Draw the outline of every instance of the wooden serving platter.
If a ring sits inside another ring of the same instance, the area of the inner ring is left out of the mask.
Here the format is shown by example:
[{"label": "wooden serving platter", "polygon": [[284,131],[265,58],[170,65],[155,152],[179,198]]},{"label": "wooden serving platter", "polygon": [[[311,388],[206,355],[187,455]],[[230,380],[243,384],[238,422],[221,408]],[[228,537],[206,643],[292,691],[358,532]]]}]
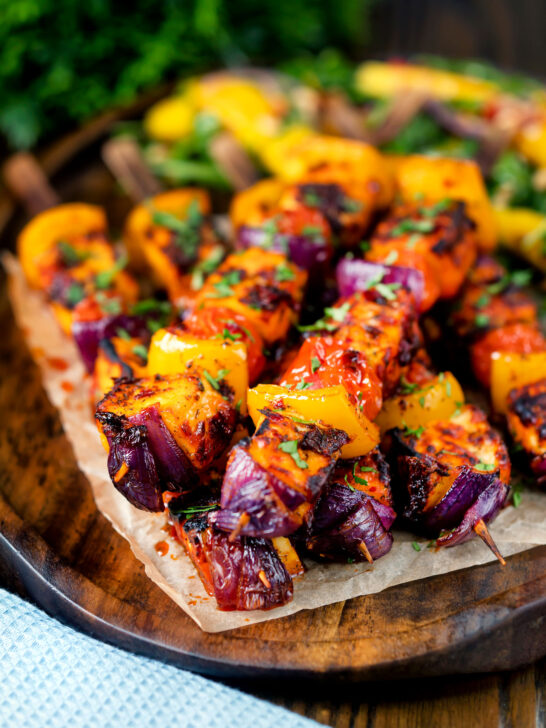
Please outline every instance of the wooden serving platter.
[{"label": "wooden serving platter", "polygon": [[[38,370],[16,325],[2,284],[0,296],[0,532],[0,574],[53,615],[115,645],[211,675],[242,678],[288,677],[352,681],[491,671],[515,668],[546,655],[546,547],[536,548],[509,558],[505,569],[494,563],[398,586],[380,593],[219,634],[205,634],[149,579],[127,545],[95,507],[89,484],[79,469],[56,412],[43,391]],[[106,202],[111,219],[120,221],[129,204],[100,163],[97,144],[115,115],[107,123],[86,129],[58,146],[45,160],[46,172],[56,174],[55,183],[64,198]],[[0,202],[0,224],[7,245],[18,226],[17,211],[7,198]]]}]

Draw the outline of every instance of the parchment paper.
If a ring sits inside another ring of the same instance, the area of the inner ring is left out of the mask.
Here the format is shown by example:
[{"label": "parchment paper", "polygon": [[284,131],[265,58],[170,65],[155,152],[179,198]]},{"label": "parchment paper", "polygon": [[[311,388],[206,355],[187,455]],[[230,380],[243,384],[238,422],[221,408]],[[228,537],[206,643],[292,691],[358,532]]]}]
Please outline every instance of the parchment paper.
[{"label": "parchment paper", "polygon": [[[218,632],[284,616],[301,610],[314,608],[358,596],[378,592],[395,585],[492,561],[494,557],[486,546],[477,538],[465,544],[438,552],[426,548],[426,542],[420,539],[421,551],[417,552],[412,546],[415,536],[396,530],[392,551],[372,566],[366,564],[322,565],[308,560],[306,574],[295,581],[294,597],[291,603],[271,611],[223,612],[217,609],[214,598],[208,597],[190,561],[181,547],[161,530],[167,520],[164,514],[150,514],[135,508],[114,488],[108,476],[105,453],[92,417],[85,371],[74,343],[63,334],[42,295],[28,288],[18,261],[12,255],[4,254],[3,263],[9,275],[9,295],[17,322],[24,333],[34,358],[42,371],[44,385],[50,400],[58,409],[65,432],[72,445],[80,467],[89,480],[97,506],[112,525],[129,543],[134,554],[144,565],[147,575],[162,589],[206,632]],[[489,529],[505,557],[546,542],[546,494],[524,491],[520,507],[506,507]],[[169,552],[162,557],[154,546],[161,541],[168,541]],[[64,372],[51,363],[52,358],[63,359],[69,366]]]}]

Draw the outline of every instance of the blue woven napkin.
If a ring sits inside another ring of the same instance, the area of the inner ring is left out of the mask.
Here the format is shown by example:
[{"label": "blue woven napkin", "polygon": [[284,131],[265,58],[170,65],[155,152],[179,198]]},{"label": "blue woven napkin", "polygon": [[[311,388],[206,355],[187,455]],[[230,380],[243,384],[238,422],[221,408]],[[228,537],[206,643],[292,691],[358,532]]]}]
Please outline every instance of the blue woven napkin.
[{"label": "blue woven napkin", "polygon": [[56,621],[35,607],[12,594],[0,589],[0,727],[5,728],[31,726],[35,728],[125,727],[162,728],[171,725],[190,728],[316,728],[318,724],[278,707],[207,679],[148,658],[140,657],[95,640]]}]

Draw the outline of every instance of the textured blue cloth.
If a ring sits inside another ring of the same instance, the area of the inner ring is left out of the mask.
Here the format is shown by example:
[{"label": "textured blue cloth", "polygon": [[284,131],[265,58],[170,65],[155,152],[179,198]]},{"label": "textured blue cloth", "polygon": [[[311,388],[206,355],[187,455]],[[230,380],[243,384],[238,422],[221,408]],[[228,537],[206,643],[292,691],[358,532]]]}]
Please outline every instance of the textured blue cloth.
[{"label": "textured blue cloth", "polygon": [[126,728],[165,728],[170,725],[191,728],[318,728],[316,723],[223,685],[151,659],[140,657],[95,640],[60,623],[18,597],[0,589],[0,727],[5,728],[84,728]]}]

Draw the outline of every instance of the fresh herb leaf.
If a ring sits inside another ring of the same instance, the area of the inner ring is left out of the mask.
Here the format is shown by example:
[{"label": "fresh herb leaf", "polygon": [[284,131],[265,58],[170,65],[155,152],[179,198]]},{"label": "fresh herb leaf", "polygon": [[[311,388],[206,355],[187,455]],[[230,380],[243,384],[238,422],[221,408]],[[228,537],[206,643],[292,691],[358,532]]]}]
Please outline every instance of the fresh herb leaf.
[{"label": "fresh herb leaf", "polygon": [[131,336],[129,332],[125,329],[120,327],[116,329],[116,335],[120,338],[124,340],[130,340]]},{"label": "fresh herb leaf", "polygon": [[400,387],[403,394],[409,394],[414,392],[420,389],[420,385],[416,383],[408,382],[403,375],[400,380]]},{"label": "fresh herb leaf", "polygon": [[307,382],[302,378],[298,383],[295,388],[297,389],[295,390],[302,390],[307,389],[311,387],[311,383]]},{"label": "fresh herb leaf", "polygon": [[483,462],[484,461],[478,461],[478,463],[474,466],[476,469],[484,471],[489,472],[496,470],[497,465]]},{"label": "fresh herb leaf", "polygon": [[109,270],[98,272],[95,278],[95,285],[97,289],[102,290],[110,288],[115,278],[126,266],[128,262],[127,255],[122,255]]},{"label": "fresh herb leaf", "polygon": [[391,250],[383,262],[384,262],[385,265],[389,265],[389,266],[394,264],[398,258],[398,251],[394,250]]},{"label": "fresh herb leaf", "polygon": [[238,333],[234,333],[229,330],[230,329],[224,328],[222,332],[217,335],[217,338],[222,338],[226,340],[234,341],[238,341],[242,338],[242,334]]},{"label": "fresh herb leaf", "polygon": [[349,480],[349,476],[347,473],[344,478],[345,483],[348,488],[353,492],[356,492],[356,490]]},{"label": "fresh herb leaf", "polygon": [[295,274],[291,268],[287,265],[285,263],[281,263],[276,267],[275,272],[276,281],[281,282],[290,281],[295,278]]},{"label": "fresh herb leaf", "polygon": [[224,379],[227,374],[229,374],[230,370],[224,369],[219,370],[216,378],[214,377],[205,369],[203,373],[205,377],[210,384],[216,391],[220,391],[220,383],[222,379]]},{"label": "fresh herb leaf", "polygon": [[407,219],[402,221],[392,228],[390,232],[390,237],[397,237],[409,232],[428,233],[434,230],[435,224],[433,220],[419,220]]},{"label": "fresh herb leaf", "polygon": [[85,296],[85,292],[83,286],[78,283],[71,283],[67,290],[66,289],[65,299],[69,307],[73,307],[83,300]]},{"label": "fresh herb leaf", "polygon": [[134,304],[131,308],[131,314],[136,315],[141,315],[157,313],[158,315],[169,316],[172,311],[172,307],[170,303],[166,301],[161,301],[154,299],[145,299]]},{"label": "fresh herb leaf", "polygon": [[421,547],[416,541],[412,542],[412,546],[415,551],[419,552],[421,551]]},{"label": "fresh herb leaf", "polygon": [[411,428],[404,422],[402,422],[404,429],[402,434],[406,437],[414,436],[419,439],[425,431],[425,426],[420,426],[416,428]]},{"label": "fresh herb leaf", "polygon": [[481,328],[488,326],[490,319],[488,315],[484,314],[477,314],[475,317],[474,321],[476,325],[477,326]]},{"label": "fresh herb leaf", "polygon": [[148,351],[146,347],[142,344],[136,344],[132,349],[132,353],[139,357],[145,362],[147,362],[148,356]]},{"label": "fresh herb leaf", "polygon": [[371,247],[371,243],[367,240],[363,240],[359,243],[359,247],[362,252],[367,252],[369,251]]},{"label": "fresh herb leaf", "polygon": [[401,283],[390,283],[388,284],[380,283],[375,284],[375,289],[379,294],[380,296],[388,301],[396,300],[396,296],[393,291],[397,290],[401,287]]},{"label": "fresh herb leaf", "polygon": [[290,455],[296,464],[300,469],[308,469],[308,464],[301,457],[298,451],[298,443],[297,439],[292,441],[287,441],[279,444],[279,449],[286,453]]},{"label": "fresh herb leaf", "polygon": [[311,369],[312,373],[314,373],[320,368],[321,364],[319,357],[313,356],[311,360]]},{"label": "fresh herb leaf", "polygon": [[490,293],[489,295],[486,291],[479,296],[475,303],[475,307],[478,308],[482,308],[486,306],[490,302],[491,298]]},{"label": "fresh herb leaf", "polygon": [[74,266],[91,257],[91,253],[86,251],[80,251],[66,241],[61,240],[57,243],[57,247],[61,255],[63,262],[68,266]]}]

